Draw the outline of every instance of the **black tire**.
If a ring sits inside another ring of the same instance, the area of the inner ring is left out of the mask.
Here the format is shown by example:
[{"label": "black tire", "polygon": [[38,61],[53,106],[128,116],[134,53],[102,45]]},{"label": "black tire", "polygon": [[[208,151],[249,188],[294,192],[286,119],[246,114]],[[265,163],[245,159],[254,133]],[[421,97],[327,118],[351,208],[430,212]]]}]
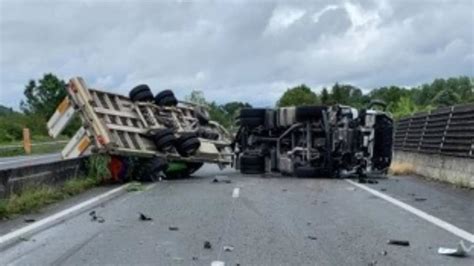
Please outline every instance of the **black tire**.
[{"label": "black tire", "polygon": [[372,161],[374,168],[380,170],[388,168],[390,166],[392,158],[393,136],[393,120],[389,117],[385,115],[377,115],[376,117],[374,129],[374,151]]},{"label": "black tire", "polygon": [[262,108],[244,108],[240,110],[240,116],[241,118],[246,117],[259,117],[263,118],[265,117],[266,109]]},{"label": "black tire", "polygon": [[154,143],[158,150],[165,151],[169,150],[174,144],[176,140],[172,130],[170,129],[164,129],[157,131],[153,136],[152,134],[152,139]]},{"label": "black tire", "polygon": [[153,95],[151,91],[145,91],[147,90],[143,91],[134,95],[134,96],[130,98],[133,102],[152,102],[153,100]]},{"label": "black tire", "polygon": [[200,125],[206,125],[208,124],[210,119],[209,120],[209,116],[197,109],[195,111],[196,118],[197,118]]},{"label": "black tire", "polygon": [[193,154],[198,150],[200,146],[200,142],[195,133],[184,133],[180,135],[180,136],[177,140],[175,145],[177,150],[180,155],[187,157]]},{"label": "black tire", "polygon": [[261,174],[265,172],[265,162],[264,157],[255,155],[242,155],[240,158],[240,172],[243,174]]},{"label": "black tire", "polygon": [[327,110],[327,106],[298,106],[300,107],[296,107],[295,116],[296,121],[298,122],[302,122],[313,121],[321,120],[323,115],[323,111]]},{"label": "black tire", "polygon": [[151,93],[151,90],[148,85],[144,84],[142,84],[133,88],[129,93],[129,98],[133,98],[138,94],[146,91]]},{"label": "black tire", "polygon": [[168,163],[165,159],[157,157],[152,158],[148,159],[142,164],[142,166],[137,169],[136,176],[142,181],[156,181],[160,177],[160,173],[165,171],[168,167]]},{"label": "black tire", "polygon": [[240,125],[243,126],[252,128],[255,127],[259,126],[264,124],[264,118],[256,117],[242,117],[244,118],[240,118]]},{"label": "black tire", "polygon": [[319,172],[317,168],[309,166],[298,166],[300,167],[295,167],[294,171],[294,175],[297,177],[306,178],[311,177],[317,177]]},{"label": "black tire", "polygon": [[191,138],[179,144],[178,143],[177,149],[178,153],[183,156],[186,157],[193,155],[199,148],[201,143],[200,142],[198,138]]},{"label": "black tire", "polygon": [[176,106],[177,104],[177,100],[174,95],[174,93],[170,90],[164,90],[157,94],[154,99],[155,100],[155,104],[162,106]]}]

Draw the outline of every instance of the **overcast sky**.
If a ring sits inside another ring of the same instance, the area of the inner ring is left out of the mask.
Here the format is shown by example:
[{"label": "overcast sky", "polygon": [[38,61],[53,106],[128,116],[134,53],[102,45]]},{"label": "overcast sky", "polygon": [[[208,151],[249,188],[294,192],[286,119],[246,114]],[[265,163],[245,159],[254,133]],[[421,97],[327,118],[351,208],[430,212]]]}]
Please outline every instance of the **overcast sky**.
[{"label": "overcast sky", "polygon": [[203,90],[206,98],[222,103],[235,100],[247,101],[255,105],[271,106],[289,86],[305,83],[316,91],[335,82],[351,83],[367,91],[382,85],[417,85],[441,77],[465,75],[474,76],[474,0],[452,0],[328,1],[138,1],[46,1],[0,0],[0,104],[17,108],[23,96],[23,89],[29,79],[39,79],[44,73],[51,72],[64,79],[81,75],[91,87],[102,88],[127,94],[134,85],[146,83],[156,92],[163,89],[173,89],[180,98],[194,89]]}]

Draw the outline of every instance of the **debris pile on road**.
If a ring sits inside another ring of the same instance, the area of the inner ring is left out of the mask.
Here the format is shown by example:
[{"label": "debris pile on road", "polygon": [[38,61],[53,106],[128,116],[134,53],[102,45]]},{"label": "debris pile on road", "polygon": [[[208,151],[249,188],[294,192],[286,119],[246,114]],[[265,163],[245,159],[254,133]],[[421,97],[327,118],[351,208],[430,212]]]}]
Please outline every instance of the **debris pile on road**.
[{"label": "debris pile on road", "polygon": [[142,213],[139,213],[139,220],[144,221],[151,221],[154,220],[150,217]]},{"label": "debris pile on road", "polygon": [[105,221],[105,219],[101,216],[97,215],[95,210],[94,210],[90,212],[89,215],[91,217],[91,221],[95,222],[95,221],[99,223],[104,223]]},{"label": "debris pile on road", "polygon": [[233,182],[226,176],[215,176],[215,177],[212,181],[212,183],[224,183],[228,184]]},{"label": "debris pile on road", "polygon": [[209,241],[205,241],[203,246],[205,250],[206,249],[212,249],[212,246],[210,242]]}]

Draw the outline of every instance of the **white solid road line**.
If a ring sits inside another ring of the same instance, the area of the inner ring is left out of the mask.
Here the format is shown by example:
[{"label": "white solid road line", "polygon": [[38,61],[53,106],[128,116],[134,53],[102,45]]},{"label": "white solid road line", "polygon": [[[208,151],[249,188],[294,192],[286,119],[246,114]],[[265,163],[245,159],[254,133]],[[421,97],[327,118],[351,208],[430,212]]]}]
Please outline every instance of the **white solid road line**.
[{"label": "white solid road line", "polygon": [[232,195],[233,198],[238,198],[240,193],[240,188],[236,187],[238,188],[234,188]]},{"label": "white solid road line", "polygon": [[4,245],[8,245],[12,243],[20,238],[26,234],[33,234],[42,230],[47,227],[52,225],[56,222],[66,219],[67,216],[74,214],[82,209],[98,203],[103,200],[116,194],[124,190],[129,184],[126,184],[119,187],[80,203],[76,205],[45,218],[17,230],[4,235],[0,237],[0,250]]},{"label": "white solid road line", "polygon": [[397,206],[437,226],[449,232],[470,242],[474,243],[474,235],[449,223],[431,215],[416,208],[378,191],[361,184],[360,184],[348,179],[344,179],[349,183],[366,191]]}]

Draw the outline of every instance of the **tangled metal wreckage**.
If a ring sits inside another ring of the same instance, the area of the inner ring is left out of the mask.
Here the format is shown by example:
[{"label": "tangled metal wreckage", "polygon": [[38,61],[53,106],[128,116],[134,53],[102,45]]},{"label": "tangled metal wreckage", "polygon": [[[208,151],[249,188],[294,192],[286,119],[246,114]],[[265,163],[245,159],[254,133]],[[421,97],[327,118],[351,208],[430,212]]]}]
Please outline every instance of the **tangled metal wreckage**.
[{"label": "tangled metal wreckage", "polygon": [[234,136],[218,123],[210,120],[206,107],[191,103],[177,100],[171,90],[165,90],[153,95],[148,85],[140,85],[130,90],[129,97],[88,87],[83,79],[79,77],[70,80],[67,87],[68,96],[62,101],[47,124],[51,137],[57,137],[77,114],[82,122],[82,126],[62,151],[63,158],[68,159],[91,153],[103,153],[111,155],[109,168],[114,178],[121,179],[130,172],[131,165],[140,165],[138,176],[158,177],[163,175],[167,177],[187,176],[199,169],[205,163],[216,163],[221,169],[228,165],[234,166],[244,174],[259,174],[273,172],[302,177],[331,176],[367,176],[373,174],[385,174],[390,164],[392,153],[393,119],[385,112],[370,108],[375,105],[384,105],[380,102],[373,102],[368,109],[359,110],[344,105],[287,107],[278,109],[246,108],[241,110],[237,122],[240,127]]}]

